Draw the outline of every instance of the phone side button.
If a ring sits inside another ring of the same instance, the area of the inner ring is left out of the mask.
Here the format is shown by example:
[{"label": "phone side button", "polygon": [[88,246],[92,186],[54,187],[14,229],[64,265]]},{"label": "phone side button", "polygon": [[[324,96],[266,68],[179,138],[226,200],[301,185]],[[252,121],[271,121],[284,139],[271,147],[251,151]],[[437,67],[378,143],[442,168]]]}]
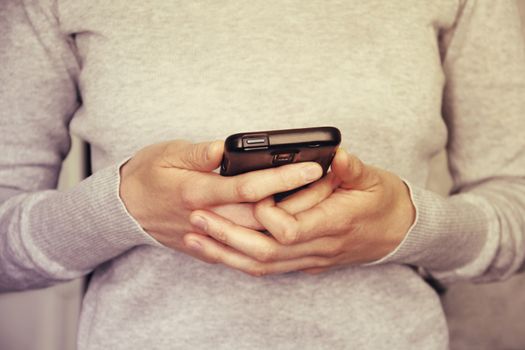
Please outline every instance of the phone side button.
[{"label": "phone side button", "polygon": [[243,146],[244,148],[248,148],[259,147],[257,148],[263,147],[267,147],[269,143],[268,142],[268,137],[264,135],[259,135],[255,136],[252,136],[243,138]]}]

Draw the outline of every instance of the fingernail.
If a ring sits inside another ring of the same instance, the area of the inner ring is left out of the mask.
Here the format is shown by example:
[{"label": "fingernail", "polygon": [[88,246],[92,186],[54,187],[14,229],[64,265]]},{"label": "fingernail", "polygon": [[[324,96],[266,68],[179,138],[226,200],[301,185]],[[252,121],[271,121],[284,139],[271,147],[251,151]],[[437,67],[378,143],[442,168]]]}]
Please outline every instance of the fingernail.
[{"label": "fingernail", "polygon": [[190,249],[195,251],[199,251],[202,250],[202,246],[200,242],[192,239],[187,241],[186,246]]},{"label": "fingernail", "polygon": [[306,181],[310,182],[316,180],[321,177],[322,173],[322,172],[319,166],[313,164],[309,164],[309,165],[304,166],[301,171],[301,174],[305,180]]},{"label": "fingernail", "polygon": [[193,225],[202,230],[206,232],[208,227],[207,222],[202,216],[197,216],[199,215],[191,217],[190,221],[192,224]]}]

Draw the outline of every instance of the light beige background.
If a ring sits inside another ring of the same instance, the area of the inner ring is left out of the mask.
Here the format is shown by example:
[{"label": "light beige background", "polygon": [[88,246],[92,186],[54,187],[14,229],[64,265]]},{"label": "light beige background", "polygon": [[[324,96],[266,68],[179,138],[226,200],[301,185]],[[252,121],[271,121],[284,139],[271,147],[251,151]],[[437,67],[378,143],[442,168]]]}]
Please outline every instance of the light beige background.
[{"label": "light beige background", "polygon": [[[514,277],[505,282],[481,285],[475,285],[464,283],[452,286],[442,300],[448,318],[451,337],[451,349],[456,350],[525,350],[525,273]],[[0,295],[0,350],[75,350],[75,338],[82,291],[82,281],[78,280],[43,290]],[[81,180],[84,172],[82,145],[78,139],[74,139],[72,150],[64,165],[60,181],[60,188],[67,189]],[[440,154],[435,160],[429,186],[439,193],[446,194],[450,185],[450,178],[447,172],[445,154]],[[525,24],[525,0],[517,0],[521,7],[522,19]]]}]

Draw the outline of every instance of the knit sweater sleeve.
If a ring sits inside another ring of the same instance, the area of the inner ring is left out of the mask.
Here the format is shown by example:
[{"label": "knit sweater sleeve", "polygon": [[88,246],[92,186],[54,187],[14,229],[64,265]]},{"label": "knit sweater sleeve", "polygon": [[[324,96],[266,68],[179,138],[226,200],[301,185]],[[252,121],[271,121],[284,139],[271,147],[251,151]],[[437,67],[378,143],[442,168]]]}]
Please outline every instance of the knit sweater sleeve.
[{"label": "knit sweater sleeve", "polygon": [[76,83],[78,64],[73,51],[71,38],[61,35],[51,0],[47,3],[35,0],[5,0],[0,2],[0,232],[0,291],[42,287],[61,281],[81,276],[103,262],[141,244],[157,244],[139,226],[127,212],[119,197],[119,170],[117,164],[98,172],[69,191],[55,191],[61,163],[70,148],[68,126],[70,119],[79,106]]},{"label": "knit sweater sleeve", "polygon": [[395,251],[380,261],[413,264],[425,268],[436,277],[446,282],[461,279],[486,281],[504,278],[516,272],[524,265],[525,241],[525,51],[516,1],[466,0],[461,6],[456,25],[442,36],[443,66],[446,78],[443,104],[443,114],[449,130],[449,138],[447,146],[449,165],[454,185],[450,197],[444,198],[427,190],[409,184],[417,215],[416,221],[403,242]]}]

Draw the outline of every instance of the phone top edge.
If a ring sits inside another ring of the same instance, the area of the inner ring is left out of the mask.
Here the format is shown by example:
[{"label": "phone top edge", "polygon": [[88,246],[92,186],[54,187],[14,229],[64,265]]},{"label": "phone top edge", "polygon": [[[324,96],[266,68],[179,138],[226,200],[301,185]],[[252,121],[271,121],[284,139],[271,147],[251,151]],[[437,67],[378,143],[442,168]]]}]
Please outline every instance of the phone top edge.
[{"label": "phone top edge", "polygon": [[318,128],[292,129],[288,131],[284,130],[269,134],[269,141],[270,147],[276,147],[291,144],[304,145],[317,144],[325,146],[335,146],[340,144],[341,140],[341,133],[336,127],[320,127]]},{"label": "phone top edge", "polygon": [[326,146],[336,146],[340,144],[341,140],[341,134],[338,128],[330,126],[325,126],[321,127],[302,128],[292,129],[287,129],[260,131],[238,133],[228,136],[225,142],[225,148],[229,151],[242,151],[246,149],[246,138],[252,138],[256,137],[267,138],[267,146],[271,148],[277,146],[293,144],[320,144]]}]

